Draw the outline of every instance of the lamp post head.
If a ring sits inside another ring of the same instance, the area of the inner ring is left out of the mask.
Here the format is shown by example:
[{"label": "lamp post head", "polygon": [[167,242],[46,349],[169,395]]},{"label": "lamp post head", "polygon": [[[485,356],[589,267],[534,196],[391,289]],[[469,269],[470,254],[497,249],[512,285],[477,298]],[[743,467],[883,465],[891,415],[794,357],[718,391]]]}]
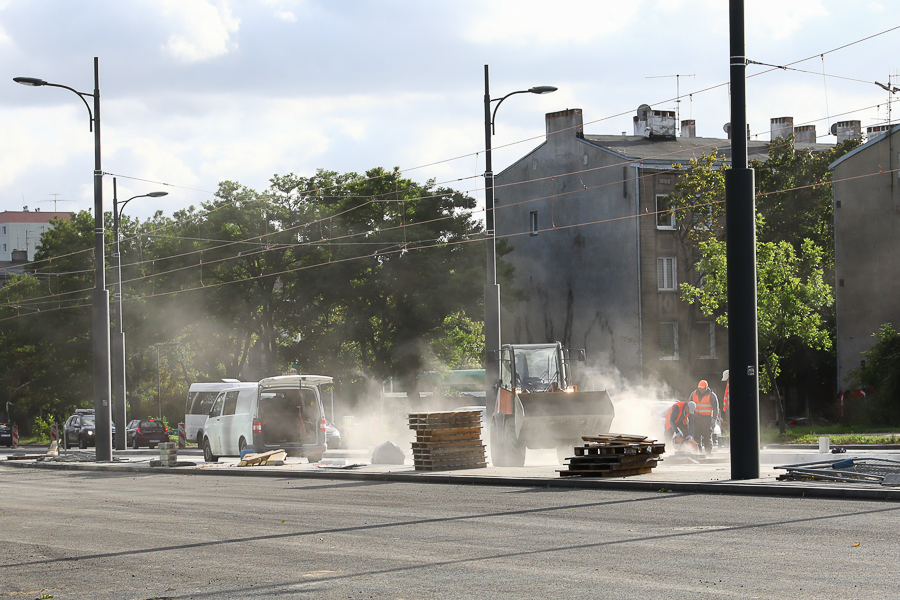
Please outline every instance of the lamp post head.
[{"label": "lamp post head", "polygon": [[169,192],[160,191],[157,191],[146,194],[146,196],[151,197],[161,197],[169,194],[167,193]]},{"label": "lamp post head", "polygon": [[559,88],[552,86],[537,86],[529,89],[528,92],[536,94],[545,94],[555,92]]},{"label": "lamp post head", "polygon": [[43,80],[38,78],[26,77],[16,77],[12,79],[15,82],[27,86],[40,86],[47,85],[47,82]]}]

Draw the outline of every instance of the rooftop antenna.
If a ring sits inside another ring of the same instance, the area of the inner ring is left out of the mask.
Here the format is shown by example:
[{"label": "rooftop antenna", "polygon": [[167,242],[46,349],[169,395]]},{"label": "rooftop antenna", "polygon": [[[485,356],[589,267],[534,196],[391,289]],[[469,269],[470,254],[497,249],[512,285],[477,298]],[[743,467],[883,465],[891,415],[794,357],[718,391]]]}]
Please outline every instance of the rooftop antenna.
[{"label": "rooftop antenna", "polygon": [[689,77],[696,78],[695,72],[691,74],[679,74],[659,76],[654,76],[644,77],[648,79],[653,78],[676,78],[676,126],[680,132],[681,125],[680,114],[680,104],[681,100],[680,95],[680,77]]},{"label": "rooftop antenna", "polygon": [[49,194],[47,194],[55,197],[51,200],[41,200],[37,202],[53,202],[54,204],[54,212],[57,212],[57,203],[61,201],[61,202],[65,202],[72,201],[72,200],[61,199],[57,199],[59,194],[53,193]]}]

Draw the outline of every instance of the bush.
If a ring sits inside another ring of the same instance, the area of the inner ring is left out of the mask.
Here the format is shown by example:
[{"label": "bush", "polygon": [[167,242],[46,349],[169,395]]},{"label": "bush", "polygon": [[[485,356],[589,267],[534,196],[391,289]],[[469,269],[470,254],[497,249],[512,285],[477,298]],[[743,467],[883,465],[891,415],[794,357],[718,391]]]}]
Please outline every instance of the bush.
[{"label": "bush", "polygon": [[873,347],[864,353],[866,358],[862,365],[849,373],[849,380],[852,388],[873,390],[858,402],[859,410],[856,414],[859,421],[875,425],[900,424],[900,333],[895,330],[891,323],[885,323],[873,336],[878,340]]},{"label": "bush", "polygon": [[48,415],[44,418],[37,416],[34,418],[34,422],[32,430],[32,436],[33,442],[38,444],[50,442],[50,435],[51,425],[56,421],[52,415]]}]

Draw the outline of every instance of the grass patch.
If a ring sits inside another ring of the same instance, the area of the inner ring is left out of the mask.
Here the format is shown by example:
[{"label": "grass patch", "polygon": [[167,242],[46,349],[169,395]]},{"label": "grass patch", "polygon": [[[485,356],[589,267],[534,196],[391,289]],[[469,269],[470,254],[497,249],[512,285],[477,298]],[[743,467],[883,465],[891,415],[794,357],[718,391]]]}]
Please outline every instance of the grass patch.
[{"label": "grass patch", "polygon": [[839,445],[846,444],[900,444],[900,432],[885,432],[885,428],[875,429],[868,429],[856,428],[849,426],[835,425],[831,426],[801,427],[790,428],[782,435],[777,428],[765,428],[761,430],[760,435],[762,444],[818,444],[818,437],[829,436],[831,444]]}]

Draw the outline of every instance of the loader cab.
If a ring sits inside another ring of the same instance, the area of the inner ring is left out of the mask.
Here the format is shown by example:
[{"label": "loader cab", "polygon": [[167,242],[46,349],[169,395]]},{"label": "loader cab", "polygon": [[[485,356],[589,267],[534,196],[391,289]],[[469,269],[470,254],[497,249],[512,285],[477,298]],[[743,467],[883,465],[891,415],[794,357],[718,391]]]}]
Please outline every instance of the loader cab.
[{"label": "loader cab", "polygon": [[530,393],[565,390],[568,378],[561,343],[549,344],[506,345],[501,349],[500,370],[500,387],[505,390],[517,393]]}]

